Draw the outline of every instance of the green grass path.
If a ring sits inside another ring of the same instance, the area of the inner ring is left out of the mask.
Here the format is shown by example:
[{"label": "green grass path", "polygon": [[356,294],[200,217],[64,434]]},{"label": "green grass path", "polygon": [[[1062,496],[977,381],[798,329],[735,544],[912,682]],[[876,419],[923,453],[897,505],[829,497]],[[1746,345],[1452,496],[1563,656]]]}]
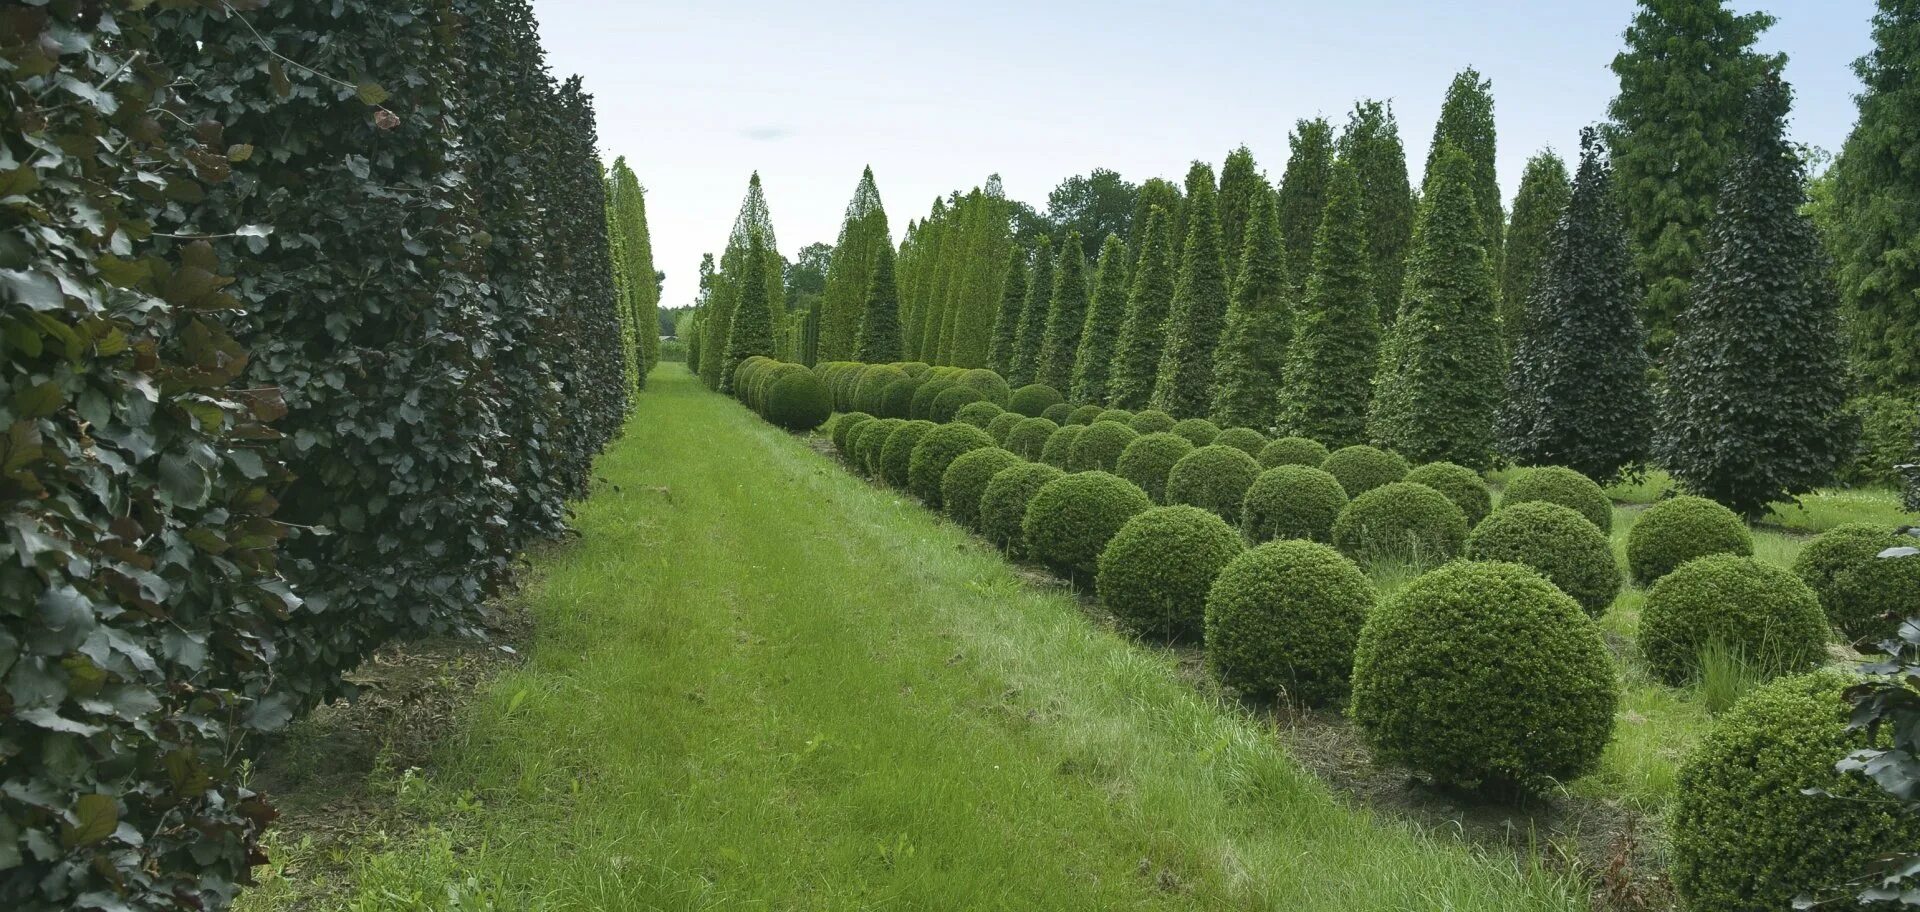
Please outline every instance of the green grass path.
[{"label": "green grass path", "polygon": [[357,909],[1057,909],[1498,910],[1583,908],[1579,887],[1346,808],[1289,760],[1262,726],[1182,683],[1171,660],[1090,624],[1064,596],[1027,587],[996,553],[915,505],[873,488],[667,363],[654,377],[625,436],[598,464],[607,483],[578,513],[579,540],[541,559],[528,594],[540,627],[530,661],[483,693],[428,780],[402,786],[437,825],[355,865]]}]

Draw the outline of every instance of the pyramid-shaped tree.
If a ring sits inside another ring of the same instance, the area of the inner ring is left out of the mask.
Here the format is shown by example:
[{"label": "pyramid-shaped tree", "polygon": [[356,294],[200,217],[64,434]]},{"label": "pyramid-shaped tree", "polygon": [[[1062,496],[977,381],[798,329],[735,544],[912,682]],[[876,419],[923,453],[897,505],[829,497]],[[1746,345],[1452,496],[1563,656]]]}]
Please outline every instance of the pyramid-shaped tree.
[{"label": "pyramid-shaped tree", "polygon": [[1156,206],[1164,210],[1167,223],[1164,230],[1171,235],[1174,225],[1179,222],[1184,196],[1180,186],[1171,181],[1156,177],[1147,180],[1141,184],[1130,226],[1127,263],[1130,271],[1138,267],[1146,237],[1151,213]]},{"label": "pyramid-shaped tree", "polygon": [[1125,243],[1118,234],[1109,234],[1103,244],[1092,284],[1092,299],[1078,348],[1069,395],[1071,401],[1099,404],[1108,402],[1110,373],[1117,344],[1127,316],[1128,280]]},{"label": "pyramid-shaped tree", "polygon": [[1565,164],[1551,149],[1539,152],[1529,160],[1516,197],[1506,237],[1506,252],[1500,275],[1500,314],[1503,337],[1510,350],[1519,343],[1526,321],[1527,309],[1546,259],[1549,242],[1569,200],[1570,187]]},{"label": "pyramid-shaped tree", "polygon": [[[719,391],[732,393],[734,376],[740,362],[755,355],[773,356],[775,348],[772,312],[768,304],[768,287],[763,283],[748,281],[741,283],[738,305],[729,326],[729,336],[720,370]],[[758,230],[750,232],[747,251],[742,263],[743,275],[751,276],[764,273],[768,252]]]},{"label": "pyramid-shaped tree", "polygon": [[1140,253],[1133,272],[1125,319],[1115,351],[1111,371],[1109,404],[1116,408],[1135,410],[1147,407],[1156,381],[1165,340],[1165,324],[1171,305],[1177,270],[1171,238],[1173,213],[1156,206],[1148,215]]},{"label": "pyramid-shaped tree", "polygon": [[1168,336],[1151,402],[1154,407],[1180,417],[1202,417],[1210,407],[1215,355],[1229,303],[1228,281],[1223,256],[1211,170],[1201,163],[1194,171],[1205,170],[1203,179],[1190,179],[1188,231],[1166,329]]},{"label": "pyramid-shaped tree", "polygon": [[829,267],[821,304],[819,360],[846,360],[853,357],[862,317],[868,303],[872,271],[877,265],[876,251],[882,247],[892,247],[887,220],[871,167],[866,167],[848,206]]},{"label": "pyramid-shaped tree", "polygon": [[1006,379],[1015,387],[1035,383],[1053,288],[1054,253],[1050,237],[1042,235],[1038,240],[1033,252],[1031,269],[1027,283],[1027,294],[1016,329],[1015,346]]},{"label": "pyramid-shaped tree", "polygon": [[1264,431],[1272,426],[1294,319],[1294,293],[1276,207],[1270,195],[1256,200],[1252,222],[1246,232],[1231,303],[1216,359],[1211,416],[1221,427],[1249,427]]},{"label": "pyramid-shaped tree", "polygon": [[[1289,137],[1289,157],[1278,192],[1278,215],[1281,234],[1287,245],[1288,262],[1303,264],[1310,261],[1320,220],[1326,211],[1335,153],[1332,127],[1324,118],[1300,119]],[[1307,277],[1303,274],[1294,277],[1298,287],[1303,288]]]},{"label": "pyramid-shaped tree", "polygon": [[784,276],[778,254],[763,256],[760,265],[750,271],[745,262],[751,236],[758,232],[765,252],[777,250],[770,214],[759,175],[754,172],[720,262],[701,324],[701,377],[711,388],[720,389],[731,334],[731,325],[745,286],[755,274],[764,287],[760,299],[768,309],[768,325],[773,324],[772,307],[784,305]]},{"label": "pyramid-shaped tree", "polygon": [[[1357,103],[1337,144],[1338,159],[1352,164],[1358,176],[1367,236],[1374,307],[1381,320],[1389,323],[1396,314],[1404,282],[1404,264],[1411,241],[1415,210],[1405,153],[1391,105],[1376,100]],[[1311,234],[1304,239],[1288,238],[1290,262],[1296,271],[1296,285],[1304,283],[1316,236]],[[1283,218],[1283,233],[1288,224]]]},{"label": "pyramid-shaped tree", "polygon": [[1228,154],[1222,166],[1217,206],[1221,226],[1222,248],[1234,263],[1244,245],[1244,239],[1259,200],[1275,192],[1261,172],[1249,148],[1242,144]]},{"label": "pyramid-shaped tree", "polygon": [[886,363],[901,360],[901,329],[898,292],[895,274],[895,256],[890,244],[881,244],[875,249],[866,301],[853,359],[865,363]]},{"label": "pyramid-shaped tree", "polygon": [[1442,151],[1450,145],[1467,157],[1470,190],[1473,194],[1487,262],[1497,271],[1502,260],[1502,238],[1505,221],[1496,165],[1497,139],[1491,83],[1471,66],[1455,76],[1446,94],[1429,153],[1422,194],[1430,196],[1434,189],[1432,183],[1441,164]]},{"label": "pyramid-shaped tree", "polygon": [[1064,391],[1071,386],[1073,370],[1089,304],[1084,248],[1077,231],[1069,230],[1060,247],[1055,266],[1053,279],[1054,285],[1036,371],[1036,382]]},{"label": "pyramid-shaped tree", "polygon": [[1277,410],[1277,423],[1282,433],[1312,438],[1333,449],[1367,442],[1367,414],[1372,391],[1380,331],[1370,284],[1368,236],[1358,173],[1351,162],[1343,160],[1335,164],[1326,211],[1320,223],[1304,297],[1298,309]]},{"label": "pyramid-shaped tree", "polygon": [[1028,251],[1016,248],[1010,253],[989,352],[988,368],[1005,376],[1010,374],[1017,343],[1020,320],[1024,310],[1028,278]]}]

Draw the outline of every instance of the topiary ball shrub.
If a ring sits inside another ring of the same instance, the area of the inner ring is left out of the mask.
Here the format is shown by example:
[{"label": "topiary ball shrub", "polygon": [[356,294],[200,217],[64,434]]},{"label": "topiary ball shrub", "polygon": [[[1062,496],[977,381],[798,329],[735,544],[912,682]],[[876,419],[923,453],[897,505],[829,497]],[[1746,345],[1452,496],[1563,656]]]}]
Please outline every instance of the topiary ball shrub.
[{"label": "topiary ball shrub", "polygon": [[1220,570],[1246,549],[1238,533],[1212,512],[1189,506],[1167,506],[1148,509],[1130,518],[1111,539],[1098,559],[1096,590],[1101,600],[1123,625],[1141,635],[1170,640],[1194,640],[1202,633],[1208,594]]},{"label": "topiary ball shrub", "polygon": [[1261,471],[1257,461],[1243,450],[1228,446],[1208,445],[1198,447],[1175,463],[1167,477],[1165,499],[1168,504],[1186,504],[1209,510],[1221,516],[1230,523],[1238,523],[1245,495]]},{"label": "topiary ball shrub", "polygon": [[1320,705],[1342,698],[1348,694],[1356,644],[1363,625],[1375,608],[1376,594],[1372,584],[1355,564],[1328,546],[1307,541],[1279,541],[1263,544],[1235,558],[1220,572],[1210,592],[1205,609],[1205,650],[1208,664],[1220,681],[1256,698],[1281,697],[1307,705]]},{"label": "topiary ball shrub", "polygon": [[897,367],[889,365],[869,365],[856,374],[851,397],[853,407],[862,411],[877,413],[884,409],[884,396],[889,386],[908,377],[907,373]]},{"label": "topiary ball shrub", "polygon": [[896,381],[888,386],[882,396],[879,409],[873,413],[879,417],[906,419],[910,415],[912,401],[925,382],[922,378],[910,377]]},{"label": "topiary ball shrub", "polygon": [[1197,447],[1203,447],[1211,444],[1220,432],[1219,427],[1207,419],[1191,418],[1178,421],[1169,431],[1186,439]]},{"label": "topiary ball shrub", "polygon": [[1362,565],[1381,560],[1402,561],[1421,566],[1436,566],[1459,557],[1470,531],[1464,514],[1456,505],[1431,487],[1405,482],[1397,482],[1367,491],[1353,499],[1335,520],[1331,533],[1334,546]]},{"label": "topiary ball shrub", "polygon": [[1008,413],[1000,406],[989,401],[980,401],[966,404],[956,411],[951,420],[972,425],[983,430],[990,428],[993,421],[1000,416]]},{"label": "topiary ball shrub", "polygon": [[1167,477],[1176,463],[1195,449],[1194,445],[1186,439],[1167,432],[1146,433],[1128,444],[1118,460],[1114,472],[1141,487],[1157,503],[1164,503]]},{"label": "topiary ball shrub", "polygon": [[1753,540],[1748,526],[1731,510],[1711,500],[1693,496],[1678,496],[1656,503],[1642,512],[1628,532],[1625,551],[1630,572],[1634,580],[1642,585],[1650,585],[1684,563],[1701,556],[1720,553],[1749,556],[1754,553]]},{"label": "topiary ball shrub", "polygon": [[1241,530],[1255,543],[1279,539],[1304,539],[1319,542],[1330,542],[1334,523],[1350,501],[1336,478],[1323,470],[1301,465],[1284,465],[1262,471],[1247,491],[1242,503]]},{"label": "topiary ball shrub", "polygon": [[1402,481],[1409,470],[1407,462],[1397,454],[1391,453],[1367,445],[1354,445],[1337,450],[1329,454],[1319,467],[1336,477],[1350,497],[1357,498],[1362,494],[1384,485]]},{"label": "topiary ball shrub", "polygon": [[963,407],[974,404],[988,402],[984,394],[975,388],[954,384],[935,396],[928,410],[928,419],[940,423],[951,422]]},{"label": "topiary ball shrub", "polygon": [[1075,408],[1070,412],[1065,424],[1083,426],[1090,425],[1097,420],[1099,415],[1104,409],[1096,405],[1083,405]]},{"label": "topiary ball shrub", "polygon": [[1025,418],[1010,431],[1004,446],[1029,461],[1040,461],[1040,457],[1045,445],[1059,427],[1055,422],[1042,418]]},{"label": "topiary ball shrub", "polygon": [[1263,446],[1257,458],[1264,468],[1272,468],[1284,465],[1299,465],[1319,468],[1329,455],[1328,449],[1317,441],[1304,437],[1290,436],[1276,439]]},{"label": "topiary ball shrub", "polygon": [[985,400],[1001,405],[1006,404],[1011,396],[1009,385],[1001,375],[991,370],[980,368],[968,369],[956,377],[956,382],[961,386],[976,390],[982,394]]},{"label": "topiary ball shrub", "polygon": [[1902,811],[1870,778],[1835,771],[1835,761],[1858,749],[1891,747],[1889,738],[1870,739],[1865,731],[1849,731],[1850,704],[1843,694],[1855,681],[1834,671],[1782,678],[1753,689],[1719,717],[1680,768],[1670,820],[1675,888],[1689,910],[1708,912],[1791,909],[1799,895],[1828,896],[1869,870],[1875,860],[1897,847],[1920,846],[1920,817]]},{"label": "topiary ball shrub", "polygon": [[1843,633],[1849,641],[1864,650],[1877,650],[1878,643],[1895,635],[1903,619],[1913,613],[1920,600],[1920,559],[1884,559],[1877,556],[1889,548],[1914,546],[1920,542],[1882,526],[1854,523],[1838,526],[1820,535],[1800,552],[1793,565],[1794,572],[1815,592],[1829,621]]},{"label": "topiary ball shrub", "polygon": [[1241,450],[1256,458],[1268,443],[1267,438],[1257,430],[1243,427],[1236,427],[1223,430],[1212,440],[1210,445],[1230,446]]},{"label": "topiary ball shrub", "polygon": [[1457,562],[1422,575],[1382,603],[1363,624],[1355,652],[1351,713],[1379,760],[1421,771],[1443,784],[1497,792],[1537,793],[1555,781],[1571,780],[1595,768],[1611,735],[1618,698],[1616,672],[1597,625],[1566,595],[1530,569],[1511,563]]},{"label": "topiary ball shrub", "polygon": [[911,420],[904,423],[889,435],[881,450],[878,477],[892,487],[905,490],[909,487],[912,452],[921,439],[940,426],[930,421],[920,420]]},{"label": "topiary ball shrub", "polygon": [[816,429],[832,415],[832,398],[829,389],[811,372],[803,368],[789,373],[772,383],[765,393],[764,417],[771,423],[789,431],[802,431]]},{"label": "topiary ball shrub", "polygon": [[1115,421],[1125,425],[1130,425],[1134,413],[1123,409],[1108,409],[1103,411],[1096,417],[1095,422],[1104,421]]},{"label": "topiary ball shrub", "polygon": [[1075,408],[1068,403],[1062,402],[1047,407],[1040,415],[1060,425],[1065,425],[1069,423],[1069,418]]},{"label": "topiary ball shrub", "polygon": [[1080,435],[1086,430],[1086,426],[1069,424],[1060,427],[1049,437],[1040,454],[1039,461],[1065,470],[1069,470],[1069,458]]},{"label": "topiary ball shrub", "polygon": [[1709,652],[1717,652],[1744,665],[1749,670],[1766,678],[1813,669],[1823,659],[1829,634],[1827,622],[1814,592],[1789,570],[1743,556],[1715,553],[1687,562],[1655,583],[1642,608],[1637,637],[1646,665],[1657,679],[1676,686],[1695,681]]},{"label": "topiary ball shrub", "polygon": [[949,377],[944,377],[929,373],[920,383],[919,387],[914,391],[909,410],[908,417],[914,420],[930,420],[934,405],[939,396],[956,386],[955,381]]},{"label": "topiary ball shrub", "polygon": [[1025,462],[1012,452],[996,447],[985,447],[968,451],[955,458],[948,467],[941,481],[941,503],[948,516],[961,525],[978,530],[980,526],[981,499],[988,484],[1000,471]]},{"label": "topiary ball shrub", "polygon": [[863,412],[854,412],[840,415],[834,422],[830,433],[831,439],[837,451],[845,458],[851,458],[850,445],[851,432],[863,423],[873,419],[873,415]]},{"label": "topiary ball shrub", "polygon": [[1006,404],[1007,409],[1029,417],[1040,417],[1045,410],[1051,406],[1064,402],[1064,397],[1054,388],[1041,384],[1029,384],[1011,392]]},{"label": "topiary ball shrub", "polygon": [[1462,509],[1470,527],[1477,526],[1492,510],[1491,492],[1486,482],[1478,472],[1451,462],[1434,462],[1413,468],[1402,480],[1411,483],[1423,484],[1439,492]]},{"label": "topiary ball shrub", "polygon": [[1119,529],[1132,517],[1153,507],[1150,500],[1136,485],[1107,472],[1084,472],[1064,475],[1039,488],[1028,504],[1023,529],[1027,555],[1073,581],[1089,581],[1097,570],[1100,556]]},{"label": "topiary ball shrub", "polygon": [[921,376],[927,373],[932,367],[929,363],[920,361],[913,361],[909,362],[902,362],[895,365],[910,376],[917,377]]},{"label": "topiary ball shrub", "polygon": [[908,490],[929,506],[936,509],[942,506],[942,484],[946,471],[954,459],[967,452],[995,446],[992,439],[985,431],[970,424],[955,422],[940,426],[922,436],[911,452],[908,473]]},{"label": "topiary ball shrub", "polygon": [[1556,503],[1571,508],[1587,518],[1604,533],[1612,534],[1613,505],[1601,487],[1590,478],[1574,470],[1559,466],[1541,466],[1524,470],[1507,484],[1502,495],[1502,505],[1541,501]]},{"label": "topiary ball shrub", "polygon": [[1059,468],[1039,463],[1023,462],[996,473],[988,482],[982,493],[979,508],[979,529],[986,537],[1014,557],[1024,556],[1027,552],[1024,530],[1025,517],[1030,500],[1043,486],[1066,475]]},{"label": "topiary ball shrub", "polygon": [[1171,415],[1158,409],[1148,409],[1136,412],[1128,422],[1135,431],[1143,435],[1170,432],[1179,422]]},{"label": "topiary ball shrub", "polygon": [[1125,424],[1113,421],[1096,421],[1078,435],[1068,456],[1066,470],[1074,472],[1094,470],[1112,472],[1116,469],[1121,453],[1140,436]]},{"label": "topiary ball shrub", "polygon": [[1016,412],[1004,411],[994,417],[987,427],[989,434],[993,436],[997,442],[1004,445],[1014,428],[1024,421],[1030,420]]},{"label": "topiary ball shrub", "polygon": [[1465,554],[1471,560],[1516,562],[1538,571],[1596,618],[1604,614],[1617,596],[1624,582],[1609,539],[1583,516],[1561,505],[1545,502],[1531,502],[1504,507],[1477,525],[1468,538]]},{"label": "topiary ball shrub", "polygon": [[853,451],[851,462],[861,474],[874,478],[878,477],[880,455],[886,441],[893,431],[905,423],[905,419],[887,418],[878,418],[861,424],[850,436],[850,444]]}]

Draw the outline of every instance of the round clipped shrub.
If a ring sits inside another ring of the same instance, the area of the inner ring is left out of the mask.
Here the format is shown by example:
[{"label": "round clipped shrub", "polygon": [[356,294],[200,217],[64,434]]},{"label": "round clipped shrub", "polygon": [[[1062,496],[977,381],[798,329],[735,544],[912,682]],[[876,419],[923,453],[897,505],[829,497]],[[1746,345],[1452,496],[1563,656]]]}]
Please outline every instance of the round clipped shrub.
[{"label": "round clipped shrub", "polygon": [[984,430],[969,424],[955,422],[940,426],[922,436],[914,447],[909,458],[908,489],[930,507],[939,508],[942,504],[942,483],[947,469],[955,458],[972,450],[993,447],[994,443]]},{"label": "round clipped shrub", "polygon": [[910,362],[902,362],[895,365],[911,377],[918,377],[924,375],[931,369],[931,365],[926,362],[916,361]]},{"label": "round clipped shrub", "polygon": [[985,394],[974,388],[961,385],[952,385],[935,396],[928,410],[927,418],[938,423],[946,423],[952,421],[961,408],[971,404],[987,402]]},{"label": "round clipped shrub", "polygon": [[1115,421],[1129,426],[1134,414],[1126,409],[1108,409],[1101,412],[1095,419],[1096,423],[1100,421]]},{"label": "round clipped shrub", "polygon": [[1042,384],[1029,384],[1011,392],[1006,405],[1008,409],[1029,417],[1039,417],[1051,406],[1064,402],[1064,397],[1052,387]]},{"label": "round clipped shrub", "polygon": [[1726,507],[1708,499],[1692,496],[1678,496],[1659,502],[1644,510],[1627,534],[1626,557],[1633,580],[1643,585],[1649,585],[1692,559],[1709,554],[1753,555],[1754,545],[1750,530],[1740,518]]},{"label": "round clipped shrub", "polygon": [[1270,468],[1285,465],[1300,465],[1319,468],[1329,455],[1327,448],[1317,441],[1304,437],[1290,436],[1276,439],[1263,446],[1257,458],[1263,467]]},{"label": "round clipped shrub", "polygon": [[1588,477],[1574,470],[1559,466],[1542,466],[1524,470],[1508,483],[1503,492],[1502,505],[1541,501],[1556,503],[1570,508],[1586,517],[1605,534],[1612,532],[1613,505],[1601,487]]},{"label": "round clipped shrub", "polygon": [[997,442],[1004,445],[1012,431],[1016,426],[1028,419],[1016,412],[1008,411],[1002,411],[991,420],[987,427],[989,434],[993,436]]},{"label": "round clipped shrub", "polygon": [[837,451],[845,458],[851,458],[850,445],[851,432],[863,423],[873,419],[873,415],[863,412],[854,412],[840,415],[834,422],[830,433],[831,439]]},{"label": "round clipped shrub", "polygon": [[969,424],[984,430],[989,428],[994,419],[1006,413],[1002,407],[989,401],[967,403],[956,411],[952,420]]},{"label": "round clipped shrub", "polygon": [[1220,433],[1219,427],[1207,419],[1189,418],[1177,422],[1169,431],[1186,439],[1197,447],[1209,446]]},{"label": "round clipped shrub", "polygon": [[1471,560],[1516,562],[1536,570],[1581,605],[1590,616],[1600,617],[1614,601],[1624,582],[1609,539],[1581,515],[1561,505],[1545,502],[1532,502],[1503,507],[1476,526],[1468,538],[1465,555]]},{"label": "round clipped shrub", "polygon": [[1637,640],[1647,666],[1656,678],[1671,685],[1683,685],[1698,677],[1704,659],[1716,652],[1767,678],[1814,668],[1824,656],[1829,630],[1815,593],[1791,571],[1741,555],[1713,554],[1691,560],[1660,579],[1652,588],[1641,611]]},{"label": "round clipped shrub", "polygon": [[1045,445],[1059,427],[1056,423],[1044,418],[1024,418],[1009,433],[1003,446],[1030,461],[1040,461],[1040,457]]},{"label": "round clipped shrub", "polygon": [[1085,426],[1092,424],[1103,410],[1099,405],[1082,405],[1073,409],[1069,414],[1065,424]]},{"label": "round clipped shrub", "polygon": [[1463,512],[1442,494],[1427,486],[1397,481],[1355,496],[1336,519],[1332,529],[1333,544],[1343,553],[1363,564],[1380,560],[1398,560],[1431,567],[1458,557],[1470,532]]},{"label": "round clipped shrub", "polygon": [[1069,424],[1062,426],[1053,432],[1042,449],[1039,457],[1040,461],[1064,470],[1069,469],[1069,458],[1080,435],[1086,430],[1086,426]]},{"label": "round clipped shrub", "polygon": [[1103,420],[1094,422],[1078,435],[1068,456],[1066,469],[1073,472],[1095,470],[1113,472],[1123,451],[1140,436],[1124,423]]},{"label": "round clipped shrub", "polygon": [[979,508],[979,529],[988,539],[1003,548],[1010,556],[1019,557],[1027,553],[1024,525],[1029,502],[1037,491],[1047,484],[1066,475],[1058,468],[1040,463],[1022,462],[997,472],[988,482],[982,493]]},{"label": "round clipped shrub", "polygon": [[1210,445],[1230,446],[1241,450],[1257,458],[1268,442],[1267,438],[1255,429],[1242,427],[1224,429],[1213,439]]},{"label": "round clipped shrub", "polygon": [[1478,525],[1492,510],[1492,499],[1490,489],[1480,473],[1451,462],[1434,462],[1413,468],[1402,480],[1425,485],[1437,491],[1461,508],[1470,527]]},{"label": "round clipped shrub", "polygon": [[909,376],[906,372],[892,365],[869,365],[858,373],[853,387],[852,406],[859,410],[875,413],[884,408],[884,394],[890,385]]},{"label": "round clipped shrub", "polygon": [[1877,556],[1889,548],[1918,545],[1913,538],[1876,525],[1856,523],[1838,526],[1820,535],[1798,554],[1792,570],[1815,592],[1828,619],[1853,643],[1867,650],[1895,634],[1902,619],[1920,605],[1920,558],[1886,559]]},{"label": "round clipped shrub", "polygon": [[1042,412],[1042,416],[1060,425],[1066,425],[1074,407],[1070,404],[1062,402],[1049,406]]},{"label": "round clipped shrub", "polygon": [[919,387],[914,391],[907,416],[914,420],[930,420],[935,402],[939,396],[955,386],[955,381],[950,377],[937,376],[930,372],[926,377],[921,379]]},{"label": "round clipped shrub", "polygon": [[1153,507],[1146,494],[1130,482],[1106,472],[1084,472],[1064,475],[1042,486],[1029,501],[1023,526],[1026,554],[1070,579],[1087,580],[1095,574],[1100,556],[1116,533],[1132,517]]},{"label": "round clipped shrub", "polygon": [[1143,435],[1168,432],[1178,424],[1177,420],[1167,413],[1156,409],[1147,409],[1135,413],[1128,422],[1135,431]]},{"label": "round clipped shrub", "polygon": [[1167,432],[1146,433],[1128,444],[1115,465],[1115,473],[1141,487],[1157,503],[1165,503],[1166,480],[1174,465],[1196,448],[1186,439]]},{"label": "round clipped shrub", "polygon": [[878,477],[880,455],[886,441],[893,431],[905,423],[905,419],[891,418],[876,418],[861,425],[849,436],[853,454],[851,460],[855,468],[868,477]]},{"label": "round clipped shrub", "polygon": [[1307,541],[1279,541],[1263,544],[1235,558],[1219,574],[1206,601],[1205,640],[1207,662],[1219,680],[1255,698],[1282,697],[1311,706],[1342,698],[1348,693],[1356,643],[1366,618],[1373,612],[1376,600],[1375,588],[1355,564],[1328,546]]},{"label": "round clipped shrub", "polygon": [[1407,462],[1397,454],[1366,445],[1355,445],[1342,448],[1329,454],[1320,466],[1339,481],[1350,497],[1357,497],[1366,492],[1384,485],[1402,481],[1409,470]]},{"label": "round clipped shrub", "polygon": [[1198,447],[1178,461],[1168,474],[1165,497],[1167,504],[1186,504],[1213,511],[1231,523],[1237,523],[1246,493],[1261,471],[1257,461],[1243,450],[1228,446],[1209,445]]},{"label": "round clipped shrub", "polygon": [[901,489],[908,488],[912,452],[921,439],[939,426],[928,420],[911,420],[905,422],[891,433],[882,447],[879,459],[878,477],[890,486]]},{"label": "round clipped shrub", "polygon": [[999,447],[986,447],[968,451],[955,458],[948,467],[941,481],[941,502],[947,515],[962,526],[979,529],[982,496],[991,479],[1002,470],[1024,463],[1017,455]]},{"label": "round clipped shrub", "polygon": [[819,427],[832,413],[831,391],[811,372],[802,368],[774,381],[765,394],[766,401],[764,413],[766,420],[779,427],[793,431],[804,431]]},{"label": "round clipped shrub", "polygon": [[1421,575],[1379,606],[1363,625],[1355,652],[1351,713],[1380,760],[1422,771],[1443,784],[1501,792],[1537,792],[1557,780],[1569,780],[1595,768],[1611,735],[1618,697],[1615,669],[1596,625],[1573,600],[1530,569],[1510,563],[1458,562]]},{"label": "round clipped shrub", "polygon": [[1189,506],[1165,506],[1145,510],[1130,518],[1113,537],[1098,559],[1096,590],[1102,602],[1128,628],[1142,635],[1173,640],[1193,640],[1201,636],[1208,594],[1219,571],[1246,548],[1236,531],[1212,512]]},{"label": "round clipped shrub", "polygon": [[1864,731],[1848,731],[1850,705],[1842,694],[1854,682],[1841,673],[1825,672],[1783,678],[1753,689],[1722,714],[1680,768],[1670,821],[1673,884],[1687,908],[1696,912],[1738,912],[1791,909],[1799,895],[1827,895],[1864,872],[1892,847],[1920,845],[1920,817],[1903,813],[1870,778],[1835,771],[1835,762],[1857,749],[1890,746],[1885,736],[1873,742]]},{"label": "round clipped shrub", "polygon": [[1348,496],[1335,478],[1324,470],[1302,465],[1284,465],[1262,471],[1247,491],[1242,504],[1241,529],[1255,543],[1278,539],[1304,539],[1319,542],[1331,541],[1333,524],[1349,503]]},{"label": "round clipped shrub", "polygon": [[959,374],[955,379],[958,385],[976,390],[982,394],[985,400],[1002,405],[1008,402],[1011,391],[1005,379],[994,371],[982,368],[973,368]]},{"label": "round clipped shrub", "polygon": [[878,411],[873,413],[880,417],[907,419],[911,412],[911,402],[925,382],[922,378],[909,377],[890,384],[883,393]]}]

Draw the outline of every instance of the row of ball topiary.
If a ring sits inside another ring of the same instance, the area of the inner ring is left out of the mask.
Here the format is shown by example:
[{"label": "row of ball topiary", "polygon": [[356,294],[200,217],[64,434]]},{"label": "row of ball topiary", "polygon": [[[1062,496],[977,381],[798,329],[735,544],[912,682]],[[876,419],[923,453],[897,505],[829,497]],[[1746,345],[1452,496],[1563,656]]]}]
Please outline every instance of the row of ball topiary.
[{"label": "row of ball topiary", "polygon": [[783,362],[762,356],[753,356],[742,360],[736,369],[733,390],[740,401],[772,424],[790,430],[803,431],[817,428],[832,415],[833,403],[828,388],[813,370],[797,363]]}]

